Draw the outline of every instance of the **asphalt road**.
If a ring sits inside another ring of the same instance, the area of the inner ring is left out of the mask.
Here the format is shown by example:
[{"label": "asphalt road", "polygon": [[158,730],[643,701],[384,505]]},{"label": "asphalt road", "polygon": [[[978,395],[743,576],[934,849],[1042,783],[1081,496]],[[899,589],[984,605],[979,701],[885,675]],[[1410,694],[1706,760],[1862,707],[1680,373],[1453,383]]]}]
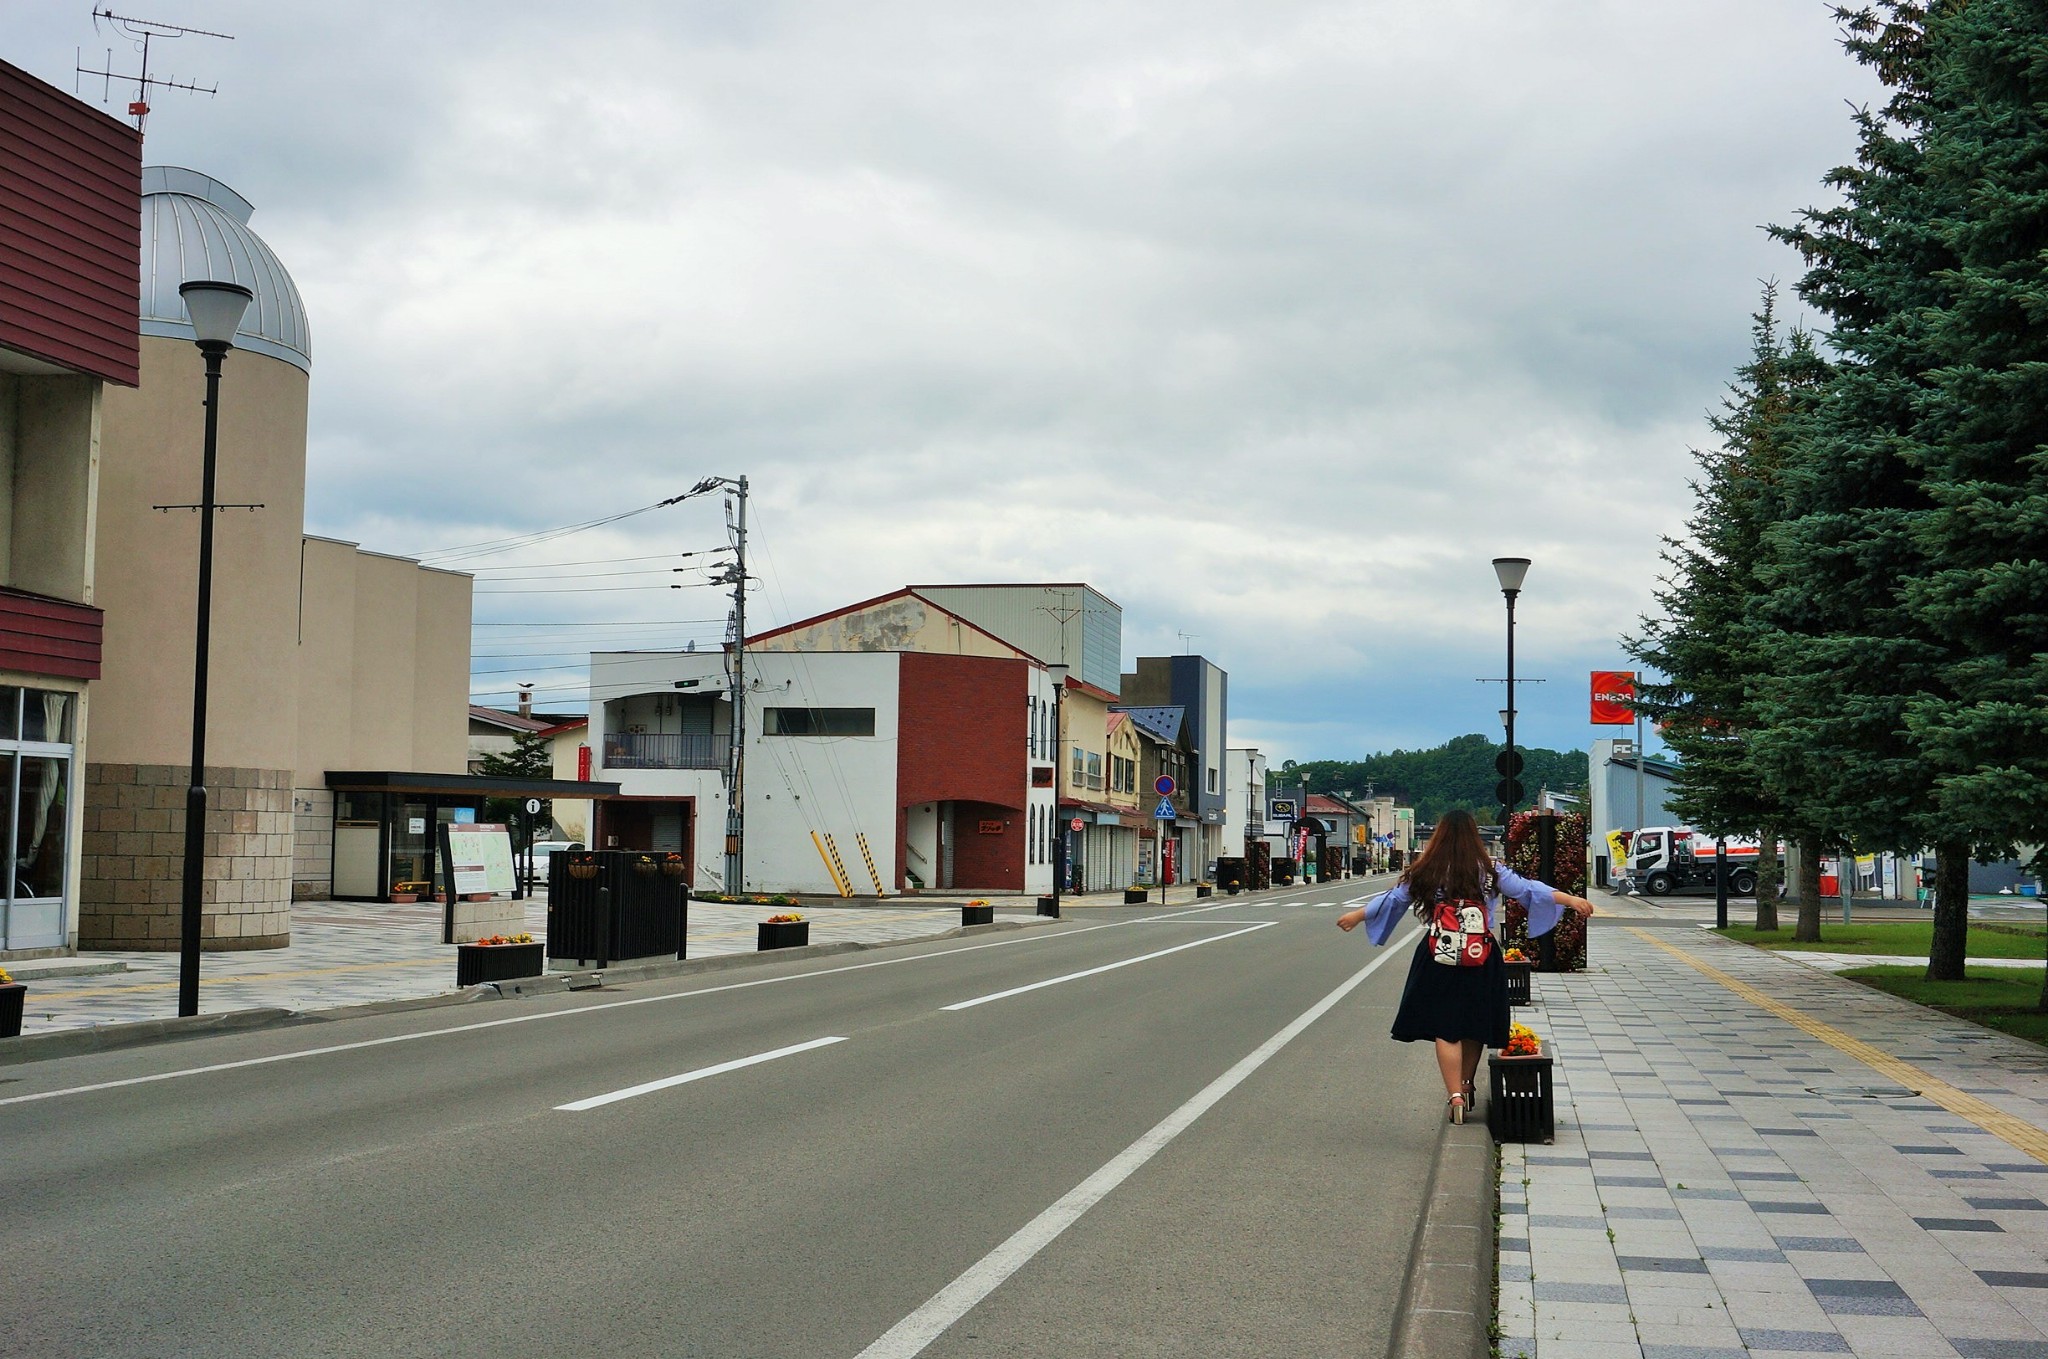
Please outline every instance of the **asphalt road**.
[{"label": "asphalt road", "polygon": [[1385,1039],[1409,953],[1334,929],[1336,904],[1367,890],[1357,880],[1287,894],[1081,913],[1059,923],[858,954],[789,960],[596,992],[412,1011],[0,1068],[0,1352],[44,1355],[419,1355],[904,1356],[1379,1355],[1385,1350],[1442,1113],[1431,1054]]}]

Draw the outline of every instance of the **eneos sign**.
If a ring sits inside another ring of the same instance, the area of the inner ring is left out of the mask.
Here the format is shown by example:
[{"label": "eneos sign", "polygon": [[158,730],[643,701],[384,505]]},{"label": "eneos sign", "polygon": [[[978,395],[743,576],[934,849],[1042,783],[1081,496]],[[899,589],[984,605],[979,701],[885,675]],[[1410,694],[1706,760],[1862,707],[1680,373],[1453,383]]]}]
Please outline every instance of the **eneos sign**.
[{"label": "eneos sign", "polygon": [[1594,725],[1629,725],[1636,721],[1636,713],[1628,704],[1635,696],[1636,671],[1595,671],[1591,673],[1590,696],[1590,723]]}]

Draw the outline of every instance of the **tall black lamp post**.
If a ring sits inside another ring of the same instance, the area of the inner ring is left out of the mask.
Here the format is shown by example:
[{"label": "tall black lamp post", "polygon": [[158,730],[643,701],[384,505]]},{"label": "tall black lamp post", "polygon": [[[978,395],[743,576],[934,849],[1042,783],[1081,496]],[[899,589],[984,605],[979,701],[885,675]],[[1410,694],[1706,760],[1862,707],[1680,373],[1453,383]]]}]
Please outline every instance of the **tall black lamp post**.
[{"label": "tall black lamp post", "polygon": [[1059,793],[1063,770],[1061,755],[1063,693],[1071,667],[1063,663],[1051,663],[1046,668],[1053,690],[1054,729],[1052,734],[1053,784],[1054,791],[1051,916],[1059,919],[1066,854],[1067,830],[1059,804]]},{"label": "tall black lamp post", "polygon": [[217,281],[187,281],[179,289],[205,361],[206,387],[195,649],[195,669],[190,776],[186,803],[178,1010],[182,1017],[198,1014],[206,794],[204,783],[217,444],[219,389],[223,361],[253,293],[243,285]]},{"label": "tall black lamp post", "polygon": [[1506,680],[1507,703],[1505,711],[1506,752],[1500,764],[1501,782],[1497,790],[1503,806],[1502,823],[1504,836],[1523,789],[1518,780],[1520,765],[1514,738],[1515,699],[1514,680],[1514,621],[1515,601],[1532,560],[1525,558],[1495,558],[1492,564],[1505,599],[1507,615]]}]

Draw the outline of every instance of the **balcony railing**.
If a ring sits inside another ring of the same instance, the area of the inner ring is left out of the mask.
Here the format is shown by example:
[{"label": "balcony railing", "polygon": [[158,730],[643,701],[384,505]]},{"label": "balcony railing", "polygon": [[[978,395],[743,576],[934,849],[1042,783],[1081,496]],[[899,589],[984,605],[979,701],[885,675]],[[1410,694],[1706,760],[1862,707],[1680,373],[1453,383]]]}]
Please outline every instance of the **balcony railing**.
[{"label": "balcony railing", "polygon": [[613,733],[605,736],[603,763],[607,769],[669,769],[712,770],[725,768],[730,748],[730,737],[705,734]]}]

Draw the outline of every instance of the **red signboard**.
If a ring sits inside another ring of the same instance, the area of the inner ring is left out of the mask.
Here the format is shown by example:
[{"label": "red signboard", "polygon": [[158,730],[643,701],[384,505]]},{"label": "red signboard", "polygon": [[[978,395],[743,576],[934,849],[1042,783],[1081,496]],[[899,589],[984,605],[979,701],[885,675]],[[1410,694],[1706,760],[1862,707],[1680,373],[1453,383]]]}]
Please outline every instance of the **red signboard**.
[{"label": "red signboard", "polygon": [[1591,675],[1590,723],[1594,725],[1629,725],[1636,721],[1636,713],[1628,704],[1635,696],[1636,671],[1593,671]]},{"label": "red signboard", "polygon": [[580,744],[577,751],[577,780],[586,782],[590,780],[592,771],[592,754],[591,747],[586,744]]}]

